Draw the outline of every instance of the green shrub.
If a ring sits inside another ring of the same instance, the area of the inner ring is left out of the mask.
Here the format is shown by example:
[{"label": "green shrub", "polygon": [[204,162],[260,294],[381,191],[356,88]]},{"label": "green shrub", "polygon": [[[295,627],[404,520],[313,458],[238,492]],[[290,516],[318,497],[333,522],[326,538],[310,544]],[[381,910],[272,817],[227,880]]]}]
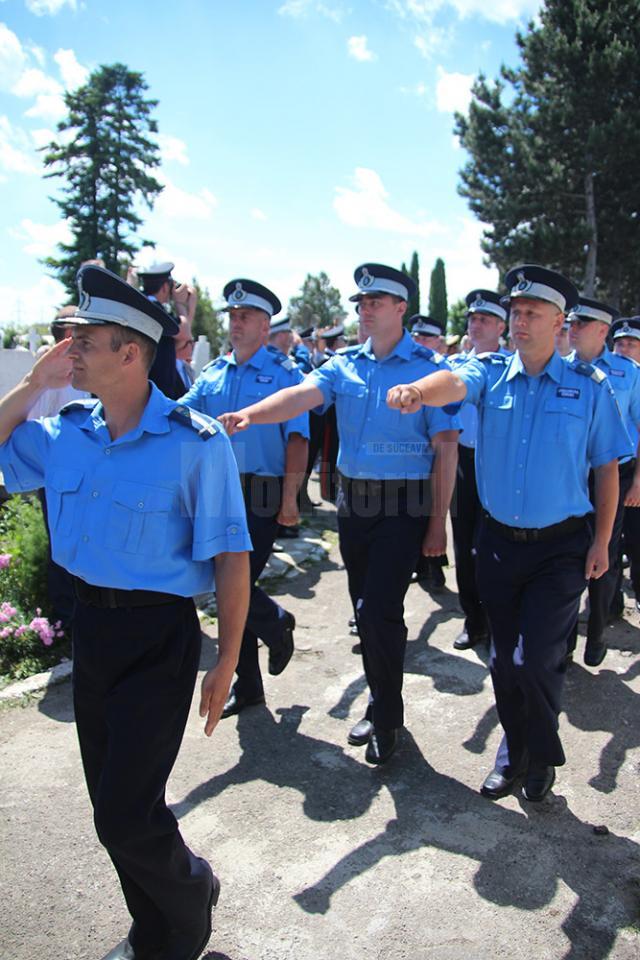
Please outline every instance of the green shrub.
[{"label": "green shrub", "polygon": [[20,678],[54,665],[70,652],[70,645],[59,625],[49,623],[50,608],[47,590],[48,538],[38,498],[15,496],[5,503],[0,512],[0,676]]}]

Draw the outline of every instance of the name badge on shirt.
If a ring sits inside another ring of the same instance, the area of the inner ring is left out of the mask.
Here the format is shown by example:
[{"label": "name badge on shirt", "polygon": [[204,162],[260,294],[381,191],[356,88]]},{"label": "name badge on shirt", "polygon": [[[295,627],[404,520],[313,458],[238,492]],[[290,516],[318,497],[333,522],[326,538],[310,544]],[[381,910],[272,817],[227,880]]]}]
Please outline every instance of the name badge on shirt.
[{"label": "name badge on shirt", "polygon": [[578,399],[580,396],[580,389],[576,388],[564,387],[558,387],[556,393],[557,397],[563,398]]},{"label": "name badge on shirt", "polygon": [[269,375],[257,375],[255,380],[259,383],[271,383],[273,380],[273,376]]},{"label": "name badge on shirt", "polygon": [[615,369],[611,368],[609,371],[609,375],[615,376],[618,377],[625,377],[625,371],[623,370]]}]

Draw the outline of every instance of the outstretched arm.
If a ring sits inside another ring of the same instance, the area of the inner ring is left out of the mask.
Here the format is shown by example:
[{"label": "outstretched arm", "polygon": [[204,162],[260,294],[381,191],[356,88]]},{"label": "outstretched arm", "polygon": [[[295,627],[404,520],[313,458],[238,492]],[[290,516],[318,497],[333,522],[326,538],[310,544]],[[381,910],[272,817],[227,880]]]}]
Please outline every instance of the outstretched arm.
[{"label": "outstretched arm", "polygon": [[66,352],[72,340],[68,338],[57,344],[40,357],[21,382],[0,400],[0,443],[4,443],[11,435],[14,429],[27,418],[30,410],[45,390],[67,386],[70,381],[72,364]]},{"label": "outstretched arm", "polygon": [[304,381],[292,387],[285,388],[257,403],[235,412],[222,414],[218,419],[229,435],[246,429],[253,424],[279,423],[293,418],[313,408],[324,404],[325,400],[322,391],[311,383]]},{"label": "outstretched arm", "polygon": [[388,390],[387,403],[392,408],[399,409],[401,413],[415,413],[424,405],[438,407],[461,402],[465,398],[467,391],[466,385],[457,375],[450,371],[437,371],[409,384],[401,384]]}]

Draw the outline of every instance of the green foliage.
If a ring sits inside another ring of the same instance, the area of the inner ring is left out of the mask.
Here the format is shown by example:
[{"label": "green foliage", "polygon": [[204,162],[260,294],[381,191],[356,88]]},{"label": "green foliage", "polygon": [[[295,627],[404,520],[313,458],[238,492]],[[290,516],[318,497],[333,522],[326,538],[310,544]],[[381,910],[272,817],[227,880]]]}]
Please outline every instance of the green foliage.
[{"label": "green foliage", "polygon": [[447,331],[450,334],[456,334],[462,337],[466,333],[467,323],[466,310],[467,312],[467,305],[465,299],[459,299],[450,305],[448,314]]},{"label": "green foliage", "polygon": [[16,338],[22,331],[12,326],[7,326],[2,331],[2,345],[3,349],[10,349],[14,347],[16,342]]},{"label": "green foliage", "polygon": [[461,172],[460,191],[477,217],[486,225],[482,246],[490,263],[496,264],[502,274],[517,262],[532,261],[558,268],[573,278],[586,294],[600,296],[632,313],[640,309],[640,262],[636,254],[640,241],[640,181],[637,175],[637,158],[640,154],[640,60],[636,54],[640,43],[640,5],[634,0],[604,3],[600,0],[545,0],[538,21],[516,36],[522,62],[515,70],[502,67],[499,78],[493,82],[478,76],[468,116],[456,115],[456,132],[471,157]]},{"label": "green foliage", "polygon": [[419,260],[417,251],[413,251],[411,262],[409,269],[404,262],[400,266],[401,271],[411,277],[414,281],[416,285],[416,294],[409,299],[404,319],[405,323],[414,315],[420,312],[420,290],[419,267]]},{"label": "green foliage", "polygon": [[288,316],[292,326],[301,329],[311,326],[324,328],[336,325],[345,318],[347,314],[341,303],[339,290],[331,285],[327,273],[321,272],[317,275],[307,274],[299,295],[291,298],[288,310]]},{"label": "green foliage", "polygon": [[141,245],[153,245],[148,241],[135,239],[135,233],[142,221],[133,208],[137,197],[141,198],[150,209],[163,186],[149,172],[160,164],[159,147],[148,135],[157,133],[157,122],[150,116],[158,101],[144,99],[144,93],[148,88],[142,74],[130,71],[124,64],[98,67],[81,88],[64,94],[68,114],[56,127],[62,136],[45,147],[44,165],[51,170],[45,177],[64,177],[63,196],[54,200],[64,218],[69,220],[73,237],[70,243],[60,245],[60,257],[49,257],[45,262],[66,287],[73,302],[76,296],[75,275],[81,261],[101,257],[108,269],[120,274],[125,261],[131,260]]},{"label": "green foliage", "polygon": [[222,352],[226,336],[222,320],[213,305],[208,288],[202,288],[194,277],[193,284],[198,296],[197,304],[192,326],[193,337],[197,340],[199,336],[205,334],[211,346],[211,356],[216,357]]},{"label": "green foliage", "polygon": [[439,257],[435,263],[431,276],[429,299],[429,315],[446,327],[448,316],[447,297],[445,268],[444,261]]},{"label": "green foliage", "polygon": [[15,496],[3,505],[0,514],[0,675],[18,679],[57,663],[63,655],[68,655],[70,647],[61,630],[50,624],[48,619],[47,570],[47,554],[48,540],[40,505],[36,498],[26,498]]}]

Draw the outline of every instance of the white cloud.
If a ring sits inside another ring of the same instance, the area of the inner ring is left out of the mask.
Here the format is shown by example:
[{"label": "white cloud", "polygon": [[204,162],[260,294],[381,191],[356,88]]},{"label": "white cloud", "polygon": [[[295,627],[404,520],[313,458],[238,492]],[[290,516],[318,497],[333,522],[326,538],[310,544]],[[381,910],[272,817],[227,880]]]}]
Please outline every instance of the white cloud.
[{"label": "white cloud", "polygon": [[27,9],[32,13],[38,16],[49,15],[56,15],[60,10],[66,6],[75,11],[77,8],[77,0],[26,0]]},{"label": "white cloud", "polygon": [[427,94],[428,88],[424,82],[419,82],[414,85],[407,87],[403,86],[399,88],[401,93],[407,95],[413,95],[421,98]]},{"label": "white cloud", "polygon": [[207,188],[203,188],[197,193],[190,193],[177,186],[164,174],[158,174],[157,178],[164,184],[164,189],[156,201],[155,210],[167,217],[173,219],[180,219],[209,220],[218,204],[217,198]]},{"label": "white cloud", "polygon": [[15,286],[6,284],[0,285],[0,301],[3,305],[2,318],[2,325],[16,324],[27,326],[43,322],[47,323],[52,321],[58,308],[66,301],[67,297],[63,286],[56,280],[48,276],[41,276],[35,284],[29,287],[23,285]]},{"label": "white cloud", "polygon": [[32,118],[40,119],[46,122],[56,122],[62,118],[66,112],[66,107],[64,101],[63,96],[59,94],[41,94],[37,96],[35,104],[25,112],[25,116]]},{"label": "white cloud", "polygon": [[436,100],[438,112],[451,112],[458,111],[466,114],[472,97],[471,88],[474,81],[474,75],[468,75],[456,72],[448,73],[439,65],[437,69]]},{"label": "white cloud", "polygon": [[347,42],[348,52],[351,57],[361,62],[369,62],[375,60],[376,56],[368,47],[367,35],[351,36]]},{"label": "white cloud", "polygon": [[70,243],[73,239],[68,220],[62,220],[52,224],[41,224],[34,222],[30,219],[26,218],[20,222],[20,229],[10,230],[11,235],[22,243],[24,252],[32,256],[40,258],[56,254],[56,248],[59,243]]},{"label": "white cloud", "polygon": [[413,236],[429,237],[443,229],[438,224],[424,220],[414,221],[393,209],[388,202],[388,194],[378,173],[368,168],[356,168],[354,178],[355,189],[337,187],[333,205],[340,220],[349,226],[379,230]]},{"label": "white cloud", "polygon": [[0,23],[0,89],[7,91],[17,82],[27,63],[27,56],[18,37],[4,23]]},{"label": "white cloud", "polygon": [[54,140],[60,140],[61,135],[48,128],[39,128],[30,131],[30,135],[34,146],[38,149],[47,145]]},{"label": "white cloud", "polygon": [[53,78],[47,75],[41,70],[37,68],[28,68],[23,71],[18,79],[11,89],[11,92],[15,95],[22,98],[32,98],[42,95],[58,95],[62,93],[62,88],[59,82]]},{"label": "white cloud", "polygon": [[162,162],[176,162],[181,165],[185,166],[189,164],[189,160],[186,143],[177,137],[165,134],[158,134],[157,138],[160,149]]},{"label": "white cloud", "polygon": [[27,49],[31,55],[36,61],[40,67],[44,67],[46,58],[45,51],[40,47],[34,44],[29,44]]},{"label": "white cloud", "polygon": [[337,23],[342,21],[344,14],[343,8],[339,6],[330,6],[317,0],[287,0],[278,9],[278,14],[282,16],[288,16],[294,19],[300,19],[314,13],[318,14]]},{"label": "white cloud", "polygon": [[25,131],[18,127],[13,126],[7,117],[3,114],[0,118],[0,170],[10,173],[39,174],[41,171],[32,154],[29,138]]},{"label": "white cloud", "polygon": [[435,257],[441,256],[445,263],[448,298],[450,303],[465,296],[467,292],[475,286],[496,289],[499,282],[498,269],[486,267],[483,263],[483,255],[480,244],[484,227],[480,222],[470,217],[459,217],[454,227],[449,230],[446,242],[438,244],[438,250],[433,249],[432,260],[420,254],[421,262],[426,265],[435,261]]},{"label": "white cloud", "polygon": [[253,219],[260,221],[266,221],[268,218],[264,211],[259,208],[255,207],[251,209],[250,214]]},{"label": "white cloud", "polygon": [[65,89],[69,90],[73,90],[85,83],[89,75],[89,70],[78,62],[75,52],[71,49],[67,49],[59,48],[53,58],[58,65]]}]

